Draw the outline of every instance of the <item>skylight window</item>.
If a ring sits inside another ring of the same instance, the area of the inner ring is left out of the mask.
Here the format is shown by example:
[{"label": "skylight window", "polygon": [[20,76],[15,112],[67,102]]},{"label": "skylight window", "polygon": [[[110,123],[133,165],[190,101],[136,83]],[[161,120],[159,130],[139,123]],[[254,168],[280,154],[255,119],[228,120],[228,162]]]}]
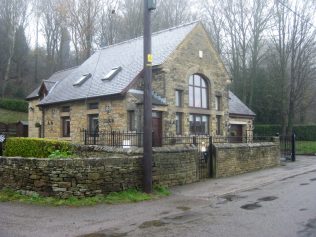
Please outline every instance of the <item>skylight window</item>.
[{"label": "skylight window", "polygon": [[116,67],[114,68],[107,74],[101,79],[103,80],[110,80],[114,78],[122,69],[121,67]]},{"label": "skylight window", "polygon": [[74,86],[80,86],[81,85],[92,76],[90,73],[89,74],[85,74],[80,77],[73,85]]}]

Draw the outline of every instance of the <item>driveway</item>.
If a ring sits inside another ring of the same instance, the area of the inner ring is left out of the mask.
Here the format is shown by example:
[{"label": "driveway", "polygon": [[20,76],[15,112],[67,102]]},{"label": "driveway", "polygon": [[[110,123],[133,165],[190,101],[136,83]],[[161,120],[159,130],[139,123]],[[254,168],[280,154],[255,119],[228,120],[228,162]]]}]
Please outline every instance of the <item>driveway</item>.
[{"label": "driveway", "polygon": [[245,232],[251,234],[247,236],[315,236],[313,231],[316,226],[316,208],[315,204],[316,188],[316,157],[298,157],[295,163],[290,162],[284,163],[279,167],[222,179],[212,179],[194,184],[173,188],[171,196],[163,199],[133,204],[115,205],[101,205],[83,208],[57,207],[47,207],[13,203],[0,203],[0,237],[41,236],[96,236],[217,236],[244,236]]}]

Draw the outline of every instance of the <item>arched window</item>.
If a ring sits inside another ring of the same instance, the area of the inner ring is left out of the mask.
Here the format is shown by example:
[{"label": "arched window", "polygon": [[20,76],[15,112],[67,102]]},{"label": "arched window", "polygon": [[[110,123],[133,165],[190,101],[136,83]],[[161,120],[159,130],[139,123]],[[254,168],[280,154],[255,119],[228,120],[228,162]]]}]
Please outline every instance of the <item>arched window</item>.
[{"label": "arched window", "polygon": [[208,99],[207,90],[207,84],[205,80],[200,76],[196,74],[193,75],[189,77],[189,105],[190,107],[203,108],[207,109],[208,108],[207,97]]}]

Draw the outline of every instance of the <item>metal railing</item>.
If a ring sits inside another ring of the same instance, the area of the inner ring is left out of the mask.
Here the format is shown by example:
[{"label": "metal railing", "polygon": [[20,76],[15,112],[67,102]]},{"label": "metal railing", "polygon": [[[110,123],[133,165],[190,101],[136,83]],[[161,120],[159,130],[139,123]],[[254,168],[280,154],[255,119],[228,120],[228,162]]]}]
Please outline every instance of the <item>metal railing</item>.
[{"label": "metal railing", "polygon": [[[155,145],[157,139],[153,139],[153,146],[180,145],[189,145],[193,144],[199,147],[208,147],[209,144],[214,143],[247,143],[258,142],[271,141],[271,136],[244,136],[240,137],[236,136],[221,136],[199,135],[189,135],[185,136],[181,135],[172,135],[168,136],[163,136],[159,138],[161,140]],[[82,134],[82,140],[85,145],[101,145],[126,148],[133,147],[142,147],[143,143],[143,132],[133,131],[112,131],[90,132],[85,129],[81,130]],[[154,132],[153,135],[154,138]]]}]

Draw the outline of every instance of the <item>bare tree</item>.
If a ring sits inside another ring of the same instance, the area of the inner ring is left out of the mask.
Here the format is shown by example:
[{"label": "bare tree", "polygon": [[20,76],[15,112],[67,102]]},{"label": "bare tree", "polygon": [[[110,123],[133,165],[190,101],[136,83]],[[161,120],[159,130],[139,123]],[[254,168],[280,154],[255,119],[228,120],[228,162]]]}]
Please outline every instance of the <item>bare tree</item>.
[{"label": "bare tree", "polygon": [[120,37],[119,32],[120,23],[121,19],[120,12],[118,11],[120,3],[120,1],[118,0],[104,0],[104,2],[102,2],[102,12],[100,21],[99,25],[98,40],[98,44],[102,47],[109,45],[111,45],[119,41]]},{"label": "bare tree", "polygon": [[1,20],[4,24],[5,31],[7,35],[8,39],[8,48],[9,46],[8,55],[2,86],[2,97],[6,96],[5,95],[6,87],[8,82],[10,78],[10,74],[12,65],[13,54],[14,56],[16,33],[19,26],[23,26],[26,20],[27,15],[28,1],[22,0],[6,0],[0,2],[0,16]]},{"label": "bare tree", "polygon": [[[77,64],[79,64],[79,61],[87,59],[91,55],[93,46],[93,41],[95,36],[97,19],[99,15],[100,11],[100,0],[65,0],[67,11],[69,15],[69,19],[70,25],[71,30],[72,42],[75,48],[77,61]],[[82,55],[79,54],[82,53]]]},{"label": "bare tree", "polygon": [[175,0],[171,1],[167,0],[161,0],[158,4],[156,11],[154,12],[153,23],[153,27],[155,31],[168,28],[180,25],[188,22],[195,18],[195,17],[192,12],[191,8],[193,4],[193,0]]}]

